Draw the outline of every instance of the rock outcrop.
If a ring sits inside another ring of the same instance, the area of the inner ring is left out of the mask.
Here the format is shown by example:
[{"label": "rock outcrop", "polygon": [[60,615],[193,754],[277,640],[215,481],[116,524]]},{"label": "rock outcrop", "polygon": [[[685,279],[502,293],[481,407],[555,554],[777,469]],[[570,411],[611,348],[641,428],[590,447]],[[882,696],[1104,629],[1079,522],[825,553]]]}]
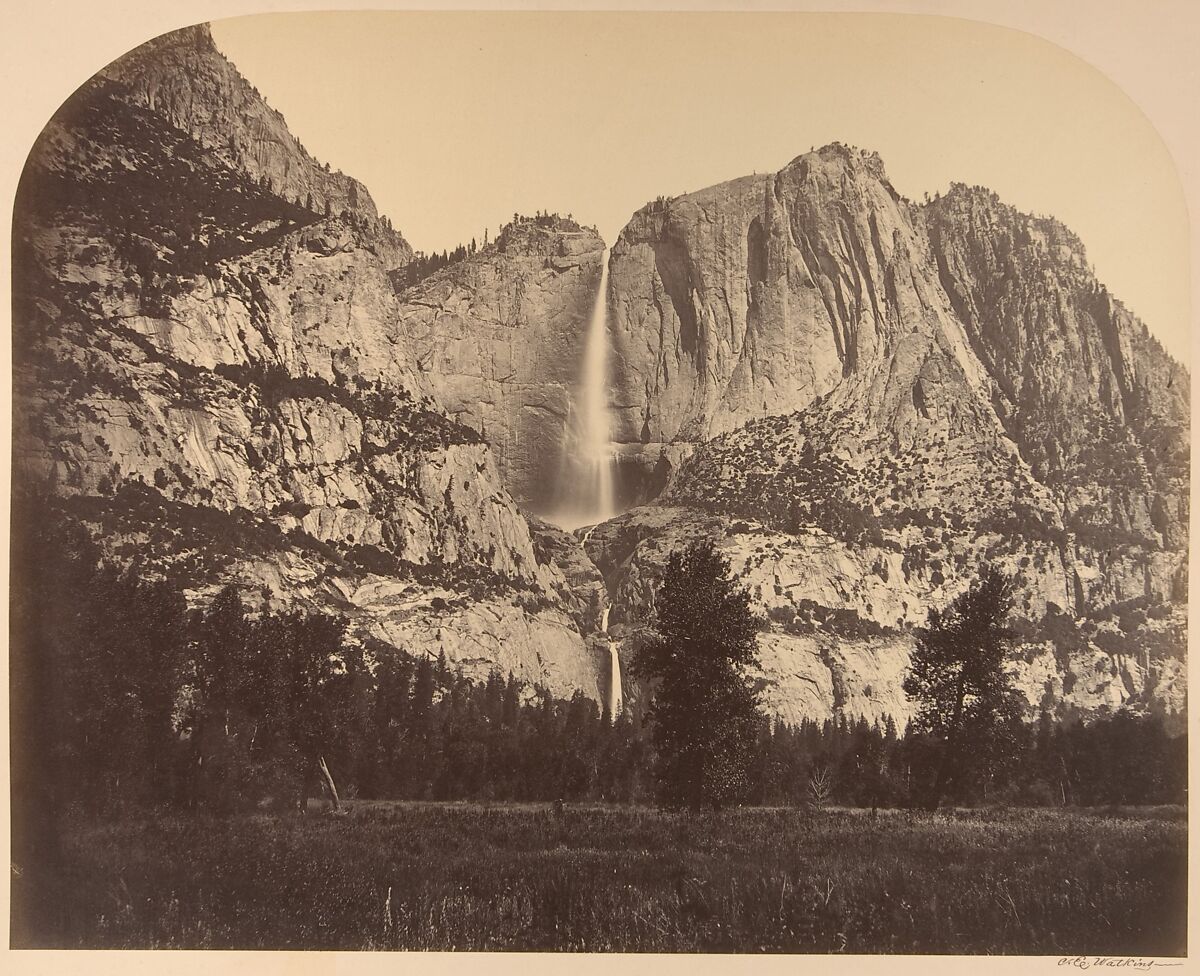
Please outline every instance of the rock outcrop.
[{"label": "rock outcrop", "polygon": [[[137,48],[100,72],[95,80],[111,80],[117,96],[132,106],[148,111],[197,142],[214,159],[266,183],[270,191],[320,213],[333,215],[352,214],[371,224],[378,244],[386,248],[385,264],[393,269],[413,258],[412,248],[380,217],[370,193],[362,183],[315,160],[290,131],[282,114],[268,106],[267,102],[216,47],[206,23],[167,33]],[[74,165],[73,153],[64,163]]]},{"label": "rock outcrop", "polygon": [[[1186,520],[1186,500],[1179,494],[1188,440],[1187,373],[1091,275],[1081,243],[1057,222],[1020,215],[985,191],[956,185],[948,195],[922,207],[901,198],[889,184],[878,156],[835,145],[800,156],[777,174],[743,178],[673,200],[660,200],[637,212],[612,249],[612,297],[618,416],[616,439],[621,446],[657,457],[659,446],[701,443],[757,419],[807,410],[821,399],[865,397],[873,425],[883,422],[903,445],[929,423],[997,429],[1011,440],[1041,483],[1114,481],[1128,453],[1146,456],[1160,483],[1134,497],[1119,494],[1103,505],[1121,528],[1161,535],[1173,547]],[[949,384],[962,402],[937,404],[929,391]]]},{"label": "rock outcrop", "polygon": [[[585,549],[602,572],[614,602],[609,624],[626,672],[646,636],[657,586],[671,551],[705,539],[713,540],[751,596],[751,609],[760,618],[759,665],[752,673],[764,709],[786,721],[825,720],[837,714],[883,721],[890,716],[903,728],[913,710],[902,689],[917,626],[924,624],[929,605],[944,605],[960,593],[983,564],[996,565],[1017,581],[1016,643],[1009,663],[1031,716],[1046,706],[1063,716],[1089,715],[1123,706],[1153,711],[1179,726],[1186,707],[1184,649],[1187,623],[1185,609],[1161,603],[1148,612],[1134,605],[1119,613],[1079,617],[1060,608],[1070,604],[1069,581],[1059,550],[1048,544],[1032,548],[1032,556],[1003,549],[1005,538],[998,534],[973,539],[957,552],[947,546],[925,561],[925,547],[912,538],[907,545],[849,543],[815,527],[782,534],[756,523],[686,508],[652,506],[634,510],[595,528],[588,536]],[[643,690],[627,685],[628,698],[637,703]]]}]

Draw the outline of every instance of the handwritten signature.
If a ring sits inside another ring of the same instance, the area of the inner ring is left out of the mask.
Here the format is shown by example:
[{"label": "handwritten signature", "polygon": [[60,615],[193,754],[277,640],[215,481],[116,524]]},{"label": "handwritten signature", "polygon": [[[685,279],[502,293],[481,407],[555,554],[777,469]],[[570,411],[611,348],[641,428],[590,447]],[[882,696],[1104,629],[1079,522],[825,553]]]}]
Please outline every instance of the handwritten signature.
[{"label": "handwritten signature", "polygon": [[1080,970],[1087,970],[1094,968],[1131,969],[1141,971],[1146,971],[1156,967],[1170,967],[1182,965],[1178,962],[1163,963],[1156,960],[1136,957],[1080,956],[1069,956],[1059,958],[1058,967],[1068,967]]}]

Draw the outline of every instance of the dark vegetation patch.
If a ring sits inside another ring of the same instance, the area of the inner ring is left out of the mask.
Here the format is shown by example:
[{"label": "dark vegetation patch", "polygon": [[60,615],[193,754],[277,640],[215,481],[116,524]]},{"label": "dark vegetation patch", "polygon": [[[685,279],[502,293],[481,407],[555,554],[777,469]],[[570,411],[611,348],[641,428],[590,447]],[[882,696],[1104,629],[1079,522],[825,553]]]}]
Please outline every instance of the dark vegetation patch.
[{"label": "dark vegetation patch", "polygon": [[56,500],[50,510],[59,509],[69,520],[89,525],[115,559],[124,564],[140,564],[186,586],[215,582],[239,560],[269,557],[292,551],[324,563],[332,569],[344,568],[345,562],[335,548],[296,528],[286,532],[275,522],[240,507],[231,511],[167,499],[158,488],[135,481],[124,481],[111,497],[76,495]]},{"label": "dark vegetation patch", "polygon": [[[298,526],[285,530],[276,522],[241,507],[230,511],[168,499],[157,487],[126,480],[109,497],[76,495],[54,500],[49,510],[53,517],[87,525],[113,559],[189,587],[217,584],[241,560],[269,558],[291,552],[322,565],[326,571],[354,577],[369,573],[448,589],[473,602],[518,595],[532,612],[551,604],[534,599],[542,596],[532,581],[502,574],[479,562],[446,563],[439,559],[423,564],[402,559],[384,547],[369,544],[322,541]],[[302,507],[295,503],[277,514],[298,517]]]},{"label": "dark vegetation patch", "polygon": [[1187,639],[1185,622],[1164,622],[1170,615],[1170,606],[1141,597],[1111,605],[1081,618],[1076,618],[1050,602],[1041,620],[1015,619],[1012,624],[1016,637],[1027,644],[1051,642],[1059,671],[1064,673],[1064,694],[1069,694],[1077,677],[1073,670],[1082,661],[1086,662],[1089,652],[1102,651],[1114,659],[1127,658],[1139,662],[1147,668],[1146,682],[1140,693],[1130,695],[1125,707],[1134,710],[1145,710],[1152,706],[1159,665],[1167,659],[1181,660],[1185,657]]},{"label": "dark vegetation patch", "polygon": [[268,362],[259,362],[250,365],[220,364],[214,369],[217,374],[237,387],[252,387],[258,391],[260,404],[273,410],[286,400],[318,399],[338,404],[367,421],[372,421],[384,428],[389,439],[386,443],[370,446],[369,453],[373,455],[393,454],[404,451],[436,451],[455,445],[485,444],[479,432],[436,411],[428,400],[418,402],[406,389],[386,387],[377,382],[353,388],[329,382],[321,377],[310,375],[293,375],[283,366]]},{"label": "dark vegetation patch", "polygon": [[217,262],[271,245],[292,229],[320,219],[320,215],[278,195],[271,186],[218,163],[204,147],[155,113],[122,100],[116,82],[96,79],[85,93],[70,100],[55,119],[77,139],[70,170],[44,168],[38,162],[40,146],[23,176],[17,207],[18,225],[77,226],[89,229],[113,246],[118,261],[135,273],[140,284],[142,301],[148,312],[160,305],[174,285],[164,277],[213,273]]},{"label": "dark vegetation patch", "polygon": [[885,541],[876,516],[855,497],[857,474],[845,460],[835,454],[819,433],[818,421],[807,414],[766,417],[701,445],[681,469],[668,494],[671,503],[690,504],[716,514],[754,518],[775,532],[796,533],[808,527],[818,527],[836,538],[856,544],[883,545]]},{"label": "dark vegetation patch", "polygon": [[892,636],[899,632],[894,628],[878,624],[874,620],[862,617],[852,609],[846,608],[828,607],[808,599],[801,599],[789,605],[771,607],[768,612],[769,619],[781,625],[786,632],[798,635],[826,633],[848,640],[862,640]]}]

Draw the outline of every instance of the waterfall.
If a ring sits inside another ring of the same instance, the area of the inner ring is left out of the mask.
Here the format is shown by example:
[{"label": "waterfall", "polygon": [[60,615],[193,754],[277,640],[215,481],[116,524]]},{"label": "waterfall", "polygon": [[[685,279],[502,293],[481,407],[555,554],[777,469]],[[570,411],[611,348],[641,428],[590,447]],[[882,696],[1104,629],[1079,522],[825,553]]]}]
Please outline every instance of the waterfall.
[{"label": "waterfall", "polygon": [[608,260],[609,251],[603,251],[599,287],[590,316],[579,384],[564,439],[560,482],[557,489],[559,500],[554,521],[568,529],[607,520],[615,514],[613,466],[612,426],[608,400],[608,347],[607,324]]},{"label": "waterfall", "polygon": [[[585,546],[595,526],[617,514],[613,470],[612,422],[609,407],[607,308],[609,270],[608,263],[609,252],[606,248],[602,255],[599,285],[590,315],[579,381],[564,435],[559,481],[556,490],[558,501],[552,520],[568,531],[591,525],[580,540]],[[607,643],[609,652],[609,675],[606,703],[609,716],[615,720],[623,705],[620,661],[616,643],[608,637],[609,605],[606,600],[601,615],[599,633]]]},{"label": "waterfall", "polygon": [[[623,705],[622,684],[619,656],[616,643],[609,638],[608,642],[610,657],[610,671],[607,702],[608,713],[611,719],[615,721]],[[599,632],[607,637],[610,605],[606,603],[602,612]]]},{"label": "waterfall", "polygon": [[614,504],[613,496],[611,426],[608,404],[607,363],[607,313],[608,249],[603,252],[600,282],[590,321],[584,364],[582,391],[583,436],[581,440],[581,457],[589,472],[596,521],[603,521],[612,515]]},{"label": "waterfall", "polygon": [[620,662],[616,644],[610,641],[609,645],[610,651],[610,681],[608,699],[608,708],[611,719],[615,721],[623,705]]}]

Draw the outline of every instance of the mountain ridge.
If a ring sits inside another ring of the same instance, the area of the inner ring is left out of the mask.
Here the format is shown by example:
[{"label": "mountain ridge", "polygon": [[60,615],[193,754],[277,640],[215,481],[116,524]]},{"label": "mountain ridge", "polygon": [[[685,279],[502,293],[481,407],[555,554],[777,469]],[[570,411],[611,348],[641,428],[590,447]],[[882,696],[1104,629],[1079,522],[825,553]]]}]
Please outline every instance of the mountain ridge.
[{"label": "mountain ridge", "polygon": [[235,70],[216,55],[206,29],[193,29],[149,44],[104,70],[55,115],[30,157],[17,201],[14,477],[20,489],[55,494],[61,514],[83,522],[120,563],[138,557],[144,572],[175,579],[201,604],[227,583],[239,584],[252,606],[293,603],[334,610],[350,619],[354,633],[446,659],[481,680],[497,667],[557,693],[599,696],[593,664],[558,569],[539,559],[528,525],[500,480],[492,453],[478,432],[447,417],[419,368],[389,273],[410,249],[341,174],[325,174],[288,134],[257,156],[220,145],[230,85],[249,118],[275,118]]},{"label": "mountain ridge", "polygon": [[[896,194],[877,155],[835,144],[797,157],[783,169],[651,203],[635,214],[613,247],[612,283],[617,367],[618,449],[662,485],[655,503],[674,517],[640,508],[590,535],[589,549],[615,587],[614,621],[645,620],[666,549],[698,531],[715,539],[754,592],[754,603],[770,622],[763,639],[776,655],[767,695],[778,699],[803,661],[807,682],[854,670],[835,644],[842,613],[856,617],[870,646],[872,628],[908,629],[920,623],[924,609],[948,602],[982,564],[996,561],[1016,578],[1026,649],[1049,687],[1024,686],[1033,710],[1048,689],[1056,702],[1086,710],[1139,700],[1170,711],[1181,709],[1180,682],[1164,677],[1182,666],[1186,562],[1188,418],[1186,372],[1088,272],[1082,243],[1059,222],[1020,214],[989,191],[961,186],[922,207]],[[1036,639],[1063,613],[1094,632],[1075,641],[1076,657],[1045,658]],[[1153,608],[1174,638],[1145,620],[1114,637],[1105,615],[1134,601]],[[621,523],[655,527],[612,564],[604,539]],[[1127,666],[1128,651],[1143,639],[1155,643],[1160,661]],[[906,656],[892,641],[886,692],[893,699]],[[777,571],[761,576],[764,551]],[[1124,656],[1102,650],[1124,642]]]},{"label": "mountain ridge", "polygon": [[156,37],[109,65],[97,75],[123,84],[131,102],[159,114],[177,128],[189,134],[220,159],[254,177],[269,178],[274,193],[301,201],[310,195],[318,213],[328,204],[331,214],[352,212],[375,226],[376,235],[391,237],[392,255],[388,263],[396,266],[412,259],[412,247],[382,221],[369,190],[359,181],[316,161],[289,130],[282,114],[271,107],[217,47],[207,24],[198,24]]},{"label": "mountain ridge", "polygon": [[[1085,714],[1126,705],[1180,717],[1185,709],[1188,374],[1088,271],[1081,241],[1054,220],[1024,216],[983,189],[960,186],[922,206],[896,193],[878,155],[835,144],[797,157],[775,174],[756,174],[641,207],[612,246],[607,301],[617,474],[638,507],[574,537],[525,514],[560,502],[585,335],[600,279],[604,241],[593,230],[548,217],[518,219],[497,241],[409,285],[396,274],[414,254],[356,181],[318,165],[215,46],[204,27],[156,39],[105,69],[58,112],[32,152],[19,196],[14,269],[15,477],[30,490],[50,489],[64,515],[87,524],[117,559],[185,579],[196,602],[237,581],[262,605],[295,601],[345,614],[357,634],[446,659],[481,680],[495,668],[560,693],[600,699],[610,657],[598,633],[607,603],[625,674],[652,617],[654,587],[671,548],[713,537],[745,580],[762,625],[759,683],[768,710],[783,718],[908,715],[900,686],[914,627],[956,595],[983,564],[998,564],[1016,578],[1021,639],[1012,660],[1030,708]],[[645,691],[627,679],[630,703]]]}]

